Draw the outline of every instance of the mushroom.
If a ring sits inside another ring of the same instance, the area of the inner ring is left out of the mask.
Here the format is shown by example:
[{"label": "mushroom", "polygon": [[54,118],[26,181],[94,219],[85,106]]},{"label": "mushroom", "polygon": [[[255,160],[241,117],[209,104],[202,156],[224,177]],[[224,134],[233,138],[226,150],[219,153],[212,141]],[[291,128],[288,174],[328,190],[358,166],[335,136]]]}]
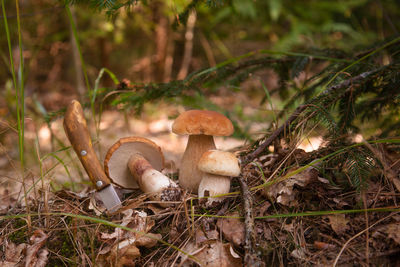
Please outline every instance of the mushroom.
[{"label": "mushroom", "polygon": [[212,197],[215,196],[229,193],[231,177],[239,176],[240,170],[239,161],[233,153],[215,150],[209,150],[202,155],[198,163],[198,169],[203,172],[202,179],[199,186],[198,193],[199,197],[205,197],[209,196],[211,198],[207,198],[206,206],[211,206],[215,202],[221,202],[224,198],[223,196],[219,197]]},{"label": "mushroom", "polygon": [[164,158],[160,148],[153,142],[145,138],[139,137],[126,137],[122,138],[109,148],[104,161],[105,172],[114,183],[124,188],[133,189],[139,187],[143,192],[153,194],[152,199],[158,201],[176,201],[180,199],[180,190],[176,183],[160,172],[164,165]]},{"label": "mushroom", "polygon": [[184,135],[189,135],[187,146],[182,158],[179,173],[179,180],[180,186],[190,191],[197,192],[202,176],[201,172],[198,169],[197,164],[202,154],[209,150],[216,149],[213,136],[228,136],[232,134],[234,129],[230,120],[222,114],[213,111],[193,110],[189,110],[179,115],[174,122],[172,126],[172,131],[177,134]]}]

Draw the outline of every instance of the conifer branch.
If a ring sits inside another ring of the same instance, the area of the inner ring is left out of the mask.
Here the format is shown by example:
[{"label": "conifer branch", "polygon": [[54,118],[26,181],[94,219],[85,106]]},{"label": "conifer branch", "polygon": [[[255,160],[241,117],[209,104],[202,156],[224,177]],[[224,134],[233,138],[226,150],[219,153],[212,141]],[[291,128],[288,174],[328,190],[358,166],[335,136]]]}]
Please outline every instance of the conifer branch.
[{"label": "conifer branch", "polygon": [[[259,155],[277,138],[286,130],[293,121],[295,121],[310,104],[309,104],[312,100],[310,102],[300,105],[296,109],[286,121],[283,125],[282,125],[271,134],[267,139],[252,152],[247,155],[242,161],[245,166],[247,164],[253,160]],[[324,91],[317,97],[330,94],[335,91],[349,86],[364,79],[373,74],[379,71],[384,67],[373,70],[365,72],[358,75],[352,78],[346,80],[338,84],[331,86]]]}]

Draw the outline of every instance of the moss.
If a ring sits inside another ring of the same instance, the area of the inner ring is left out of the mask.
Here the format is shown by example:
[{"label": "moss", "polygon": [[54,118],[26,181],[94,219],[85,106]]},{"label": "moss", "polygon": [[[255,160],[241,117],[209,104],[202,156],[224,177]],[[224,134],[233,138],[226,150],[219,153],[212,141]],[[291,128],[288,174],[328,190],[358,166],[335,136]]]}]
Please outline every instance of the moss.
[{"label": "moss", "polygon": [[[80,256],[77,251],[74,242],[79,242],[79,243],[83,250],[83,253],[87,254],[89,258],[91,258],[93,264],[96,265],[94,261],[95,261],[97,253],[97,249],[101,246],[101,242],[97,238],[95,231],[97,231],[95,227],[79,227],[80,221],[69,217],[64,219],[67,225],[73,227],[73,236],[71,236],[71,232],[68,230],[64,230],[53,232],[52,237],[48,239],[47,245],[50,249],[56,253],[50,254],[48,266],[80,266]],[[111,227],[112,228],[112,232],[115,229]],[[60,257],[56,255],[62,255]],[[74,241],[71,240],[71,237]]]},{"label": "moss", "polygon": [[29,240],[29,235],[27,232],[27,225],[25,220],[21,219],[16,219],[12,224],[13,229],[17,229],[10,233],[8,237],[10,241],[16,244],[27,243]]},{"label": "moss", "polygon": [[[77,254],[74,245],[71,240],[71,237],[68,230],[62,230],[60,231],[53,231],[51,237],[46,241],[46,246],[56,253],[50,253],[48,261],[48,266],[78,266]],[[72,218],[68,217],[65,219],[65,223],[70,226],[73,221]],[[62,256],[60,257],[56,255]]]}]

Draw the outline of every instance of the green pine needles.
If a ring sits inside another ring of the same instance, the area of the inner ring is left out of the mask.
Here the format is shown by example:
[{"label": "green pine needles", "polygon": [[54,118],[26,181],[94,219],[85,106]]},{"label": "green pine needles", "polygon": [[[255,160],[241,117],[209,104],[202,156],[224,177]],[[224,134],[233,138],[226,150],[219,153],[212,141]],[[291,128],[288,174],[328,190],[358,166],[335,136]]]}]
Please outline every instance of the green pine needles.
[{"label": "green pine needles", "polygon": [[[130,91],[115,95],[112,104],[117,105],[123,105],[127,108],[133,108],[139,113],[143,107],[144,103],[166,99],[190,98],[195,91],[199,94],[218,94],[218,88],[223,87],[237,90],[244,81],[266,69],[273,69],[279,75],[279,88],[270,92],[271,96],[277,95],[283,98],[289,97],[283,110],[276,116],[280,122],[285,119],[301,100],[302,102],[299,115],[289,123],[287,129],[296,129],[296,125],[305,121],[309,128],[316,126],[325,128],[325,140],[327,144],[327,151],[331,152],[352,144],[351,137],[360,132],[366,138],[387,138],[400,136],[399,120],[400,110],[400,63],[399,59],[400,45],[400,37],[364,49],[365,53],[352,56],[341,51],[335,50],[312,51],[306,54],[273,54],[268,51],[257,51],[221,63],[215,67],[198,71],[191,74],[184,80],[158,84],[133,84]],[[365,186],[369,177],[379,166],[378,162],[371,153],[358,147],[347,151],[339,159],[343,163],[338,165],[335,160],[330,161],[329,167],[340,167],[342,172],[346,174],[347,180],[351,186],[359,190]],[[300,86],[293,80],[308,68],[320,65],[327,65],[322,70],[302,82]],[[254,150],[269,136],[254,143]],[[260,100],[260,105],[266,102],[265,98]],[[270,132],[274,130],[272,126],[265,131]],[[387,60],[385,64],[380,63],[383,59]],[[263,153],[269,153],[266,149]]]}]

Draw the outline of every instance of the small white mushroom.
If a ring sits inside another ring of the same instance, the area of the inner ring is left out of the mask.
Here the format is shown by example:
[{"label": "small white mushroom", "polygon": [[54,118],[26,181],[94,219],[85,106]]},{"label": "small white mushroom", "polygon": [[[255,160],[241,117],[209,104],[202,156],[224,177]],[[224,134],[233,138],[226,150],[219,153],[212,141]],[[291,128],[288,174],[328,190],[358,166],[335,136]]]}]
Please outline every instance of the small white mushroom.
[{"label": "small white mushroom", "polygon": [[240,170],[239,161],[233,153],[220,151],[216,150],[209,150],[202,155],[198,163],[198,167],[201,172],[203,172],[201,181],[199,187],[198,193],[199,197],[208,197],[205,206],[211,206],[215,202],[221,202],[224,198],[223,196],[219,197],[212,197],[215,196],[229,193],[230,187],[231,177],[240,176]]},{"label": "small white mushroom", "polygon": [[[164,165],[164,158],[160,148],[153,142],[145,138],[139,137],[128,137],[119,139],[108,151],[105,160],[105,172],[114,183],[124,188],[137,188],[137,185],[144,192],[152,195],[152,199],[158,201],[175,201],[179,200],[181,191],[175,182],[160,172]],[[168,204],[161,203],[162,206],[168,206]]]}]

